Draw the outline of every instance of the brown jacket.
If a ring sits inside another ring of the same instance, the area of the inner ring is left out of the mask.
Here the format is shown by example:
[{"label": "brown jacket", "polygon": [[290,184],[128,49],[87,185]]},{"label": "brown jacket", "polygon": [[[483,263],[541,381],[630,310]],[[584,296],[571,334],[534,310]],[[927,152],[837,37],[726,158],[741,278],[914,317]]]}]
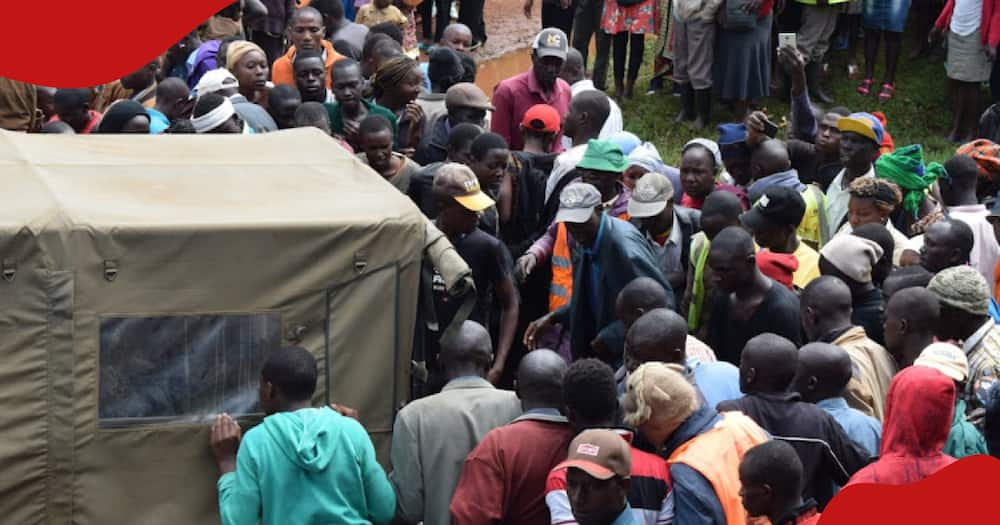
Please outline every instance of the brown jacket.
[{"label": "brown jacket", "polygon": [[868,338],[863,328],[854,326],[839,336],[832,344],[844,348],[850,356],[854,371],[853,376],[847,387],[845,398],[850,406],[880,421],[884,418],[885,401],[889,385],[897,370],[896,363],[885,348]]},{"label": "brown jacket", "polygon": [[36,119],[35,110],[37,103],[37,93],[34,85],[21,82],[6,78],[0,77],[0,128],[12,131],[29,131],[34,128]]}]

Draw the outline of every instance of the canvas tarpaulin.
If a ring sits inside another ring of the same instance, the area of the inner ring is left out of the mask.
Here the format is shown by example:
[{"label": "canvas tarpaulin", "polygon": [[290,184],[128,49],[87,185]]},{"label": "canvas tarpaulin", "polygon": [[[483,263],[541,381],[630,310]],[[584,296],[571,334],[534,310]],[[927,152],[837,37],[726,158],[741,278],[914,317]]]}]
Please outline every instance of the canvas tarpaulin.
[{"label": "canvas tarpaulin", "polygon": [[67,136],[0,133],[0,346],[0,403],[5,417],[0,434],[0,515],[5,523],[216,523],[216,468],[208,446],[209,418],[220,409],[241,415],[254,411],[260,363],[276,345],[299,344],[316,355],[321,373],[315,403],[337,402],[357,408],[384,461],[395,413],[409,391],[409,365],[426,221],[407,198],[316,130],[293,130],[263,135]]}]

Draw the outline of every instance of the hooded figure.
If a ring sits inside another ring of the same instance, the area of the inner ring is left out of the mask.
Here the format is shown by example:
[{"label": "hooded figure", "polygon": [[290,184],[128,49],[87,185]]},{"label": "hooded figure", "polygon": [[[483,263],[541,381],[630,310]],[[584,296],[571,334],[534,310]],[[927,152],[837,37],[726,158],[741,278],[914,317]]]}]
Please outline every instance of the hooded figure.
[{"label": "hooded figure", "polygon": [[892,382],[887,395],[885,417],[883,424],[883,436],[879,459],[856,473],[847,484],[868,483],[895,485],[912,483],[923,479],[954,462],[954,458],[943,453],[943,448],[951,428],[956,392],[955,382],[937,370],[922,366],[912,366],[899,373]]},{"label": "hooded figure", "polygon": [[[237,461],[237,475],[227,474],[219,480],[222,523],[279,523],[317,521],[360,524],[365,523],[389,523],[395,510],[395,496],[382,468],[376,461],[373,447],[365,429],[355,420],[343,416],[328,407],[274,413],[265,418],[262,423],[245,434],[240,445]],[[297,501],[289,500],[288,494],[297,494]],[[262,506],[262,515],[257,514]]]}]

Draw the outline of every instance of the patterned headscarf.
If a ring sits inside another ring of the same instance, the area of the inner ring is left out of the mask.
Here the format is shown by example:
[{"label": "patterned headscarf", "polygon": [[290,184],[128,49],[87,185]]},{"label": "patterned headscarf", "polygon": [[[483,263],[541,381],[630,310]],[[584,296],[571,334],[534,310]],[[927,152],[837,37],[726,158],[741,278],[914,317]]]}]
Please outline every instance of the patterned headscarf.
[{"label": "patterned headscarf", "polygon": [[897,184],[905,193],[902,204],[904,210],[916,217],[918,213],[925,194],[937,179],[946,176],[943,166],[935,162],[924,165],[921,145],[915,144],[901,148],[890,154],[880,156],[875,163],[875,171],[877,176],[891,181]]},{"label": "patterned headscarf", "polygon": [[979,139],[963,145],[958,148],[956,152],[957,155],[968,156],[977,162],[978,169],[978,176],[981,180],[992,183],[1000,177],[1000,145],[986,139]]}]

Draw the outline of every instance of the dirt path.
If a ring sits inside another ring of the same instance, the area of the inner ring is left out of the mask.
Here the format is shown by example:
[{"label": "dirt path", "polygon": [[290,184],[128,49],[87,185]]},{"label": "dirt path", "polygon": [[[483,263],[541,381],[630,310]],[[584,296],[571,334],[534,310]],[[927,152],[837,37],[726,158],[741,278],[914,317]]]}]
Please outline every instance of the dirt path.
[{"label": "dirt path", "polygon": [[523,15],[523,0],[486,0],[484,17],[485,16],[488,39],[484,47],[480,50],[479,59],[483,61],[502,55],[516,49],[528,47],[536,33],[541,29],[540,10],[542,0],[535,0],[532,16],[529,20]]}]

